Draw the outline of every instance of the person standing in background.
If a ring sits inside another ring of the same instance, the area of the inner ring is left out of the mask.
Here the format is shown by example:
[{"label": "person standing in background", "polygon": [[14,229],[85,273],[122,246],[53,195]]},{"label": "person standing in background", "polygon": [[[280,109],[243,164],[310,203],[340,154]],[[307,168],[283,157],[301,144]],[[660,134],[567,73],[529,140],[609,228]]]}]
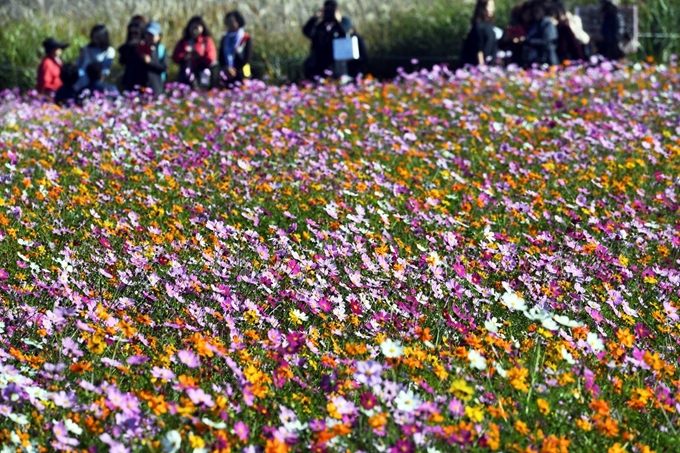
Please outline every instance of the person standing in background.
[{"label": "person standing in background", "polygon": [[123,91],[133,91],[137,87],[144,86],[145,81],[143,76],[146,75],[139,70],[141,62],[138,50],[139,45],[142,41],[146,24],[146,20],[142,15],[137,15],[132,17],[127,26],[127,33],[126,42],[118,48],[119,58],[119,62],[125,69],[121,83]]},{"label": "person standing in background", "polygon": [[324,6],[313,15],[303,27],[303,33],[311,42],[311,50],[310,55],[304,62],[303,70],[305,78],[312,80],[317,77],[325,77],[327,72],[335,75],[336,71],[333,50],[333,40],[347,37],[349,32],[349,28],[346,29],[343,25],[351,24],[351,21],[341,15],[337,1],[333,0],[328,0],[324,2]]},{"label": "person standing in background", "polygon": [[571,27],[567,17],[567,11],[563,4],[557,3],[553,12],[557,25],[558,36],[557,49],[558,58],[560,62],[576,60],[584,60],[583,46],[577,38]]},{"label": "person standing in background", "polygon": [[44,49],[45,55],[38,68],[37,81],[37,90],[39,93],[51,96],[61,87],[62,83],[60,77],[61,69],[62,65],[61,56],[63,49],[68,47],[68,43],[61,43],[52,38],[47,38],[42,44]]},{"label": "person standing in background", "polygon": [[174,62],[180,65],[179,82],[195,87],[209,88],[211,86],[212,74],[212,70],[217,66],[217,50],[208,28],[201,16],[194,16],[190,20],[185,28],[183,37],[177,44],[174,50],[172,58]]},{"label": "person standing in background", "polygon": [[239,11],[234,10],[229,12],[225,15],[224,23],[227,30],[221,41],[219,53],[219,62],[221,69],[222,75],[227,86],[232,85],[237,82],[243,82],[243,80],[251,77],[251,71],[250,64],[253,54],[252,41],[249,33],[244,30],[245,24],[245,20]]},{"label": "person standing in background", "polygon": [[494,30],[493,21],[495,6],[494,0],[477,0],[471,22],[472,26],[464,42],[461,57],[461,65],[484,66],[494,61],[497,51],[497,37]]},{"label": "person standing in background", "polygon": [[97,24],[92,29],[90,35],[90,43],[86,46],[80,49],[80,55],[75,63],[79,69],[80,78],[76,86],[76,90],[81,90],[90,84],[90,80],[88,75],[86,69],[91,63],[96,62],[101,63],[103,82],[109,76],[111,67],[116,55],[115,49],[111,46],[109,32],[105,25],[101,24]]},{"label": "person standing in background", "polygon": [[623,17],[619,9],[620,0],[602,0],[600,9],[602,16],[601,35],[602,39],[598,44],[598,51],[603,57],[609,60],[619,60],[624,57],[624,53],[621,48],[621,44],[625,30]]}]

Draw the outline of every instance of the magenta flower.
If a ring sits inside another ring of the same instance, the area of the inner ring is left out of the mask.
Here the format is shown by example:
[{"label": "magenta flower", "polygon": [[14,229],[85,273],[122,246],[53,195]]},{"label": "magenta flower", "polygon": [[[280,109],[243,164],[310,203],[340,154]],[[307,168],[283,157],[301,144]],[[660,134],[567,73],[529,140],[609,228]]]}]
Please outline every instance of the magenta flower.
[{"label": "magenta flower", "polygon": [[242,421],[238,421],[234,426],[234,432],[237,437],[243,442],[247,442],[249,435],[249,427]]}]

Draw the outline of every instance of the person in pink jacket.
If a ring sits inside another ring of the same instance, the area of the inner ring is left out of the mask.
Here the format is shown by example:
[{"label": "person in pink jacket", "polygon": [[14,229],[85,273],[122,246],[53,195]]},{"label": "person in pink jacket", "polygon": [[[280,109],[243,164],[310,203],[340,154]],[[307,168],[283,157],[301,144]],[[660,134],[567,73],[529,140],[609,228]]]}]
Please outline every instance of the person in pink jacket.
[{"label": "person in pink jacket", "polygon": [[183,37],[177,44],[174,50],[172,58],[174,62],[180,65],[179,82],[187,84],[194,87],[209,88],[211,85],[212,73],[216,68],[217,64],[217,50],[208,28],[201,16],[193,16],[185,28]]}]

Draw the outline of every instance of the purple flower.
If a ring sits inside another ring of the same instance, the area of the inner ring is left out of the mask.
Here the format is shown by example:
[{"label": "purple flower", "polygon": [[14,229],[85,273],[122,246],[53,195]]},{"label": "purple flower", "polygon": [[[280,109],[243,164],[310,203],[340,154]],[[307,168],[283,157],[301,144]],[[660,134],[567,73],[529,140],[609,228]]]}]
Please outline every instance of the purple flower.
[{"label": "purple flower", "polygon": [[170,370],[166,368],[154,367],[153,368],[151,372],[152,376],[157,379],[167,380],[169,381],[175,379],[175,374]]},{"label": "purple flower", "polygon": [[369,360],[371,361],[361,361],[357,363],[357,372],[354,373],[354,377],[357,383],[371,386],[379,384],[381,381],[382,365],[375,361]]},{"label": "purple flower", "polygon": [[208,407],[212,407],[214,404],[212,397],[206,393],[200,388],[189,388],[186,392],[189,397],[193,403],[197,405],[202,404]]},{"label": "purple flower", "polygon": [[465,413],[465,406],[461,401],[456,398],[452,398],[448,406],[449,411],[451,412],[454,417],[459,418],[457,417],[462,417]]},{"label": "purple flower", "polygon": [[146,356],[140,355],[136,355],[128,358],[126,361],[129,365],[140,365],[145,363],[150,359]]},{"label": "purple flower", "polygon": [[177,358],[185,365],[190,368],[198,368],[200,365],[200,358],[196,354],[189,350],[180,350],[177,354]]}]

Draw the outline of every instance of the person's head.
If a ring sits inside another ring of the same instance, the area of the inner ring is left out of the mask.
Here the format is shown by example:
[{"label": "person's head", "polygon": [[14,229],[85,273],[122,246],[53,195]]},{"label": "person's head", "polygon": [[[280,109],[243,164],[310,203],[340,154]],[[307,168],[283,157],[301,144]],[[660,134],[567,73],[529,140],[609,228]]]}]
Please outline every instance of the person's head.
[{"label": "person's head", "polygon": [[144,16],[142,15],[134,15],[130,20],[127,25],[134,25],[138,26],[143,27],[147,22]]},{"label": "person's head", "polygon": [[338,2],[334,0],[325,0],[323,7],[323,16],[324,20],[329,21],[337,19],[337,14],[339,10]]},{"label": "person's head", "polygon": [[207,37],[211,35],[202,17],[200,16],[193,16],[189,21],[184,31],[184,39],[196,39],[201,36]]},{"label": "person's head", "polygon": [[521,11],[520,15],[522,24],[527,25],[533,22],[533,11],[532,13],[533,3],[531,2],[524,2],[521,7]]},{"label": "person's head", "polygon": [[108,30],[105,25],[101,24],[96,24],[92,29],[90,35],[90,46],[98,48],[104,50],[110,48],[110,38]]},{"label": "person's head", "polygon": [[60,78],[64,86],[71,86],[71,87],[75,85],[79,79],[79,74],[78,67],[73,64],[67,63],[62,66],[60,74]]},{"label": "person's head", "polygon": [[492,22],[495,9],[495,4],[494,0],[477,0],[474,11],[472,21],[473,23],[482,22]]},{"label": "person's head", "polygon": [[49,38],[42,42],[45,53],[45,55],[54,58],[60,58],[63,50],[69,46],[69,44],[56,41],[54,38]]},{"label": "person's head", "polygon": [[604,13],[617,13],[621,3],[620,0],[601,0],[601,8]]},{"label": "person's head", "polygon": [[561,21],[567,20],[567,10],[565,6],[562,2],[558,2],[554,4],[554,6],[555,14],[557,19]]},{"label": "person's head", "polygon": [[239,11],[235,10],[228,12],[225,16],[224,23],[226,27],[228,32],[235,32],[244,27],[246,23],[244,17]]},{"label": "person's head", "polygon": [[548,12],[546,6],[542,2],[538,1],[534,1],[531,8],[533,21],[539,21],[543,20],[543,18],[547,16]]},{"label": "person's head", "polygon": [[91,63],[86,67],[86,74],[91,83],[97,82],[102,80],[103,76],[103,64],[97,61],[95,61]]},{"label": "person's head", "polygon": [[162,35],[162,28],[159,22],[153,21],[147,24],[145,31],[144,36],[145,41],[150,44],[157,44],[161,41]]}]

